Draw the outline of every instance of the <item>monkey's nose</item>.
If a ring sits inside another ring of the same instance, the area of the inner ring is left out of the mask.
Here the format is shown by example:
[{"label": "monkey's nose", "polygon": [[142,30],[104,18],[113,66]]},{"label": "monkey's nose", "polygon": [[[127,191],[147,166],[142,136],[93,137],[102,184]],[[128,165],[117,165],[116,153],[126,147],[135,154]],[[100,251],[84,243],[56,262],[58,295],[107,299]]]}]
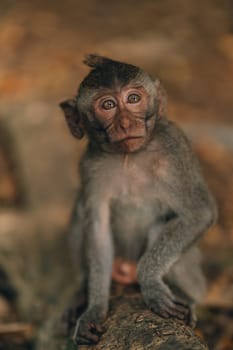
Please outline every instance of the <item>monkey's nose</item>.
[{"label": "monkey's nose", "polygon": [[125,116],[126,117],[121,117],[119,121],[119,125],[123,131],[127,131],[130,127],[131,123],[129,118]]}]

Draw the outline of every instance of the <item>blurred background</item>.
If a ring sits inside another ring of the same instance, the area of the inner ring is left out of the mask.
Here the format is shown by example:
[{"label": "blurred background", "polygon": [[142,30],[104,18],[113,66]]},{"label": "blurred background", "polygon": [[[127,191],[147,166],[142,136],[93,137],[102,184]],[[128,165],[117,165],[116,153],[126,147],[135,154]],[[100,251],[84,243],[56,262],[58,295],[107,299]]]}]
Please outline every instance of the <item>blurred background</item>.
[{"label": "blurred background", "polygon": [[103,1],[93,0],[68,0],[64,1],[42,0],[1,0],[0,9],[0,233],[0,349],[33,349],[33,340],[40,331],[40,325],[54,307],[55,295],[59,293],[64,283],[66,256],[61,236],[65,231],[78,183],[77,164],[85,146],[85,141],[78,142],[69,133],[57,103],[76,94],[77,87],[89,70],[81,63],[86,53],[97,53],[140,66],[152,75],[161,79],[168,93],[168,115],[186,131],[201,162],[206,179],[218,202],[219,210],[219,220],[217,225],[207,233],[201,243],[204,254],[204,267],[209,283],[209,292],[199,311],[198,334],[205,339],[212,350],[233,350],[233,134],[233,4],[231,0],[133,0]]}]

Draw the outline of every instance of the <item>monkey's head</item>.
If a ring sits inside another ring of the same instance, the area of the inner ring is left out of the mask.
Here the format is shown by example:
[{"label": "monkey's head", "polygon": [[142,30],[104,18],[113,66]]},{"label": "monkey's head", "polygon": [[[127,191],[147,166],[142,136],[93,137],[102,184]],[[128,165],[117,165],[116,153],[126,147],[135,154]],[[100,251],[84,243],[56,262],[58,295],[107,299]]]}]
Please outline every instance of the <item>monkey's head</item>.
[{"label": "monkey's head", "polygon": [[138,67],[96,55],[88,55],[84,63],[93,69],[90,72],[84,79],[80,85],[76,98],[62,102],[60,105],[64,112],[69,127],[72,134],[79,139],[86,133],[90,141],[97,147],[104,151],[126,153],[137,151],[141,149],[149,142],[158,118],[162,117],[165,113],[166,99],[164,91],[158,79],[154,81],[148,74]]}]

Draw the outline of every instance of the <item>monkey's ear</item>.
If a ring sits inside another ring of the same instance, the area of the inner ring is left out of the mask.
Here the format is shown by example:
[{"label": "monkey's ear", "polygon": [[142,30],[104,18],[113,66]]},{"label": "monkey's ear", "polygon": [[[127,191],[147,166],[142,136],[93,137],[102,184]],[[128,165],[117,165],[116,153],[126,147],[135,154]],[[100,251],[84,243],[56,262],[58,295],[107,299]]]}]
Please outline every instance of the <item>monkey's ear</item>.
[{"label": "monkey's ear", "polygon": [[63,111],[69,128],[73,136],[79,139],[81,139],[84,135],[84,131],[79,113],[76,102],[73,98],[68,100],[64,101],[59,104]]},{"label": "monkey's ear", "polygon": [[156,90],[156,98],[158,105],[158,115],[161,117],[166,116],[167,112],[167,96],[166,92],[161,83],[159,79],[156,79],[154,83]]}]

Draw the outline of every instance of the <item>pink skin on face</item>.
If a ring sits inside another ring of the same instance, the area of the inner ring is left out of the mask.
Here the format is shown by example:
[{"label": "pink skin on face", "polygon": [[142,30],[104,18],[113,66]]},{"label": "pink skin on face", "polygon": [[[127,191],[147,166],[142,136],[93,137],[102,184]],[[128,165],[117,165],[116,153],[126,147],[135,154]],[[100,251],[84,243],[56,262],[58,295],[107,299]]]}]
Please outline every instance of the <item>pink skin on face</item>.
[{"label": "pink skin on face", "polygon": [[110,142],[115,149],[122,152],[133,152],[139,149],[145,141],[146,132],[145,125],[145,115],[148,108],[148,95],[143,87],[138,87],[128,86],[117,90],[113,90],[109,94],[109,88],[105,95],[103,90],[101,96],[97,96],[94,106],[94,111],[96,119],[98,120],[106,131]]}]

